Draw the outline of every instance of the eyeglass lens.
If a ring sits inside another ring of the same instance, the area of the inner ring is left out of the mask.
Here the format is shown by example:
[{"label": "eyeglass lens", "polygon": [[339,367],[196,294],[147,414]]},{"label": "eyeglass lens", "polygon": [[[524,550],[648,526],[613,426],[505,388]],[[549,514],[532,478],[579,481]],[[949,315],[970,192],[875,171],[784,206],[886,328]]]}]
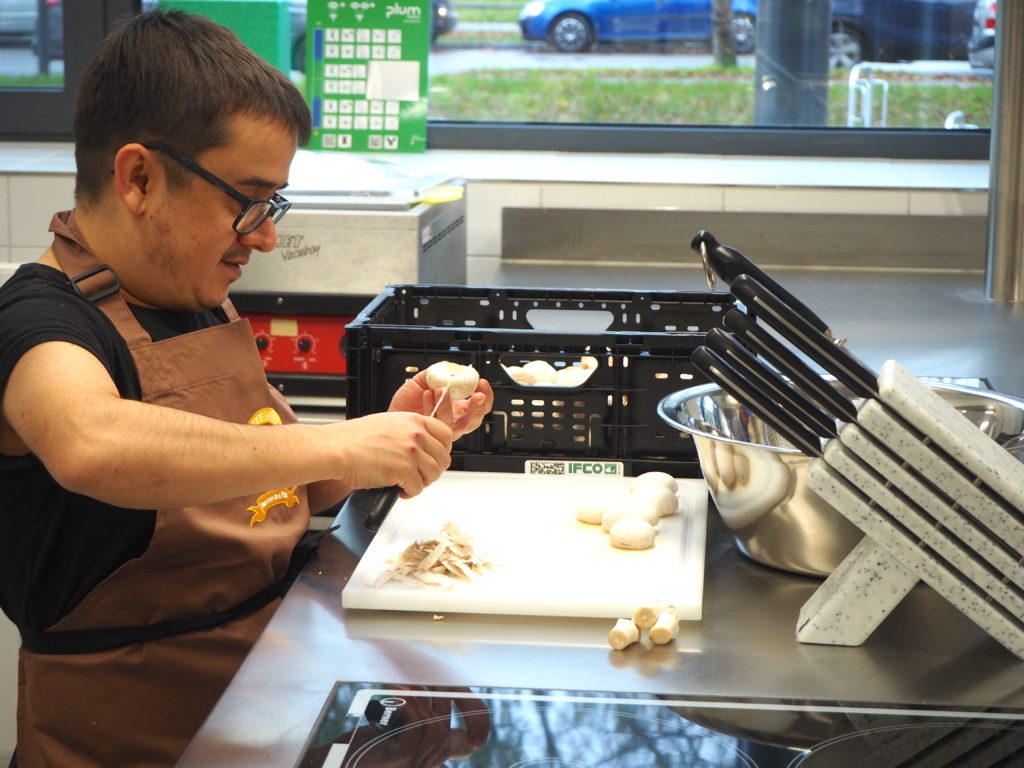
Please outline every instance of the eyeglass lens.
[{"label": "eyeglass lens", "polygon": [[255,230],[268,218],[272,218],[275,223],[285,214],[291,205],[283,199],[279,201],[253,201],[241,212],[235,224],[235,229],[240,233],[245,234]]}]

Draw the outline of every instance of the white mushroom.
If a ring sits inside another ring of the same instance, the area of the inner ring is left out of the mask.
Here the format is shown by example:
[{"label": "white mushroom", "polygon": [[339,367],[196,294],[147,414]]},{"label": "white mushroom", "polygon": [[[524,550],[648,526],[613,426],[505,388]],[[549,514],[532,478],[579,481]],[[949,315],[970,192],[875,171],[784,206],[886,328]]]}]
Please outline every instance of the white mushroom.
[{"label": "white mushroom", "polygon": [[641,498],[631,495],[626,497],[614,499],[609,502],[602,515],[601,522],[602,528],[605,532],[609,532],[614,524],[620,520],[633,518],[646,522],[652,527],[658,523],[659,517],[656,509],[648,502]]},{"label": "white mushroom", "polygon": [[602,516],[609,502],[609,495],[605,492],[592,490],[585,493],[576,500],[575,509],[577,520],[588,524],[597,525],[602,522]]},{"label": "white mushroom", "polygon": [[588,380],[593,371],[577,366],[570,366],[557,371],[555,382],[556,386],[573,387],[580,386]]},{"label": "white mushroom", "polygon": [[632,487],[637,487],[641,485],[650,484],[660,485],[667,488],[674,493],[678,490],[678,484],[675,478],[665,472],[657,471],[653,471],[640,474],[632,481]]},{"label": "white mushroom", "polygon": [[656,644],[665,644],[675,638],[678,632],[680,619],[677,613],[674,609],[669,608],[661,612],[649,632],[650,641]]},{"label": "white mushroom", "polygon": [[455,401],[467,398],[475,392],[480,378],[478,373],[472,365],[466,366],[447,361],[442,361],[433,364],[427,368],[426,381],[428,386],[433,390],[440,388],[448,387],[448,396]]},{"label": "white mushroom", "polygon": [[646,521],[634,518],[624,518],[615,523],[609,531],[610,542],[615,548],[634,550],[640,550],[653,548],[656,534],[654,527]]},{"label": "white mushroom", "polygon": [[509,377],[518,384],[527,386],[535,384],[535,379],[533,375],[520,366],[505,366],[504,368]]},{"label": "white mushroom", "polygon": [[522,366],[523,370],[532,376],[536,384],[555,384],[557,377],[557,372],[551,364],[544,360],[533,360]]},{"label": "white mushroom", "polygon": [[656,510],[659,517],[674,515],[678,511],[679,501],[675,493],[663,486],[655,484],[643,484],[635,487],[632,492],[633,497],[641,500]]},{"label": "white mushroom", "polygon": [[618,619],[613,628],[609,631],[608,640],[611,647],[616,650],[622,650],[639,639],[639,631],[630,619]]},{"label": "white mushroom", "polygon": [[596,357],[590,356],[582,356],[580,362],[580,367],[586,370],[595,370],[598,366],[598,361]]}]

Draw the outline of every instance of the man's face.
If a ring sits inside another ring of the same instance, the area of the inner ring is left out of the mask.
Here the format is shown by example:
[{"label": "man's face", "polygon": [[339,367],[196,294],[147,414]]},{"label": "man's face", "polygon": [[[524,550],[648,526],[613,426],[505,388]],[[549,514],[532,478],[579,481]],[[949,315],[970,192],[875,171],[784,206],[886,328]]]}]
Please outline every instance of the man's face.
[{"label": "man's face", "polygon": [[[152,217],[147,246],[141,255],[152,278],[143,289],[131,292],[145,303],[159,308],[190,312],[217,307],[226,299],[230,284],[238,279],[253,250],[270,251],[276,245],[276,226],[269,218],[250,234],[237,234],[232,226],[242,207],[237,200],[198,176],[178,166],[185,175],[185,184],[169,192]],[[295,136],[279,123],[240,114],[232,120],[229,140],[224,146],[208,150],[193,158],[195,162],[240,192],[253,198],[267,199],[287,185],[289,168],[296,150]],[[169,156],[162,160],[167,166],[176,163]]]}]

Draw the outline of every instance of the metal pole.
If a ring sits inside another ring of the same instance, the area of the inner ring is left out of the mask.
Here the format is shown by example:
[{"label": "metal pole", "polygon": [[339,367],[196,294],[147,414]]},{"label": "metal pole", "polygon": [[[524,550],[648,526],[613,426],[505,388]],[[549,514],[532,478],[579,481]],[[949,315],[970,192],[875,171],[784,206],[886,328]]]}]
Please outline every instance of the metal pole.
[{"label": "metal pole", "polygon": [[827,124],[828,67],[831,5],[829,0],[759,0],[758,7],[754,111],[754,124],[759,125],[790,125],[821,126]]},{"label": "metal pole", "polygon": [[1020,302],[1024,300],[1024,191],[1024,154],[1021,149],[1024,138],[1024,3],[1019,0],[1003,0],[998,4],[997,13],[991,138],[986,278],[986,295],[993,300]]}]

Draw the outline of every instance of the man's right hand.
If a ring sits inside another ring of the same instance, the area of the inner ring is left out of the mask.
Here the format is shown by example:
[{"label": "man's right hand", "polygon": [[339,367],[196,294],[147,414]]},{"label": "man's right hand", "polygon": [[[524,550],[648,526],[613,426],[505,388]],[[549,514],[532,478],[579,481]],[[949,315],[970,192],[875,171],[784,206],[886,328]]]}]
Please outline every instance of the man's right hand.
[{"label": "man's right hand", "polygon": [[336,426],[340,432],[337,437],[342,457],[342,468],[338,479],[351,488],[373,488],[400,486],[403,499],[416,496],[427,486],[436,481],[451,464],[452,430],[439,420],[415,413],[396,411],[371,414],[325,427],[329,429]]}]

